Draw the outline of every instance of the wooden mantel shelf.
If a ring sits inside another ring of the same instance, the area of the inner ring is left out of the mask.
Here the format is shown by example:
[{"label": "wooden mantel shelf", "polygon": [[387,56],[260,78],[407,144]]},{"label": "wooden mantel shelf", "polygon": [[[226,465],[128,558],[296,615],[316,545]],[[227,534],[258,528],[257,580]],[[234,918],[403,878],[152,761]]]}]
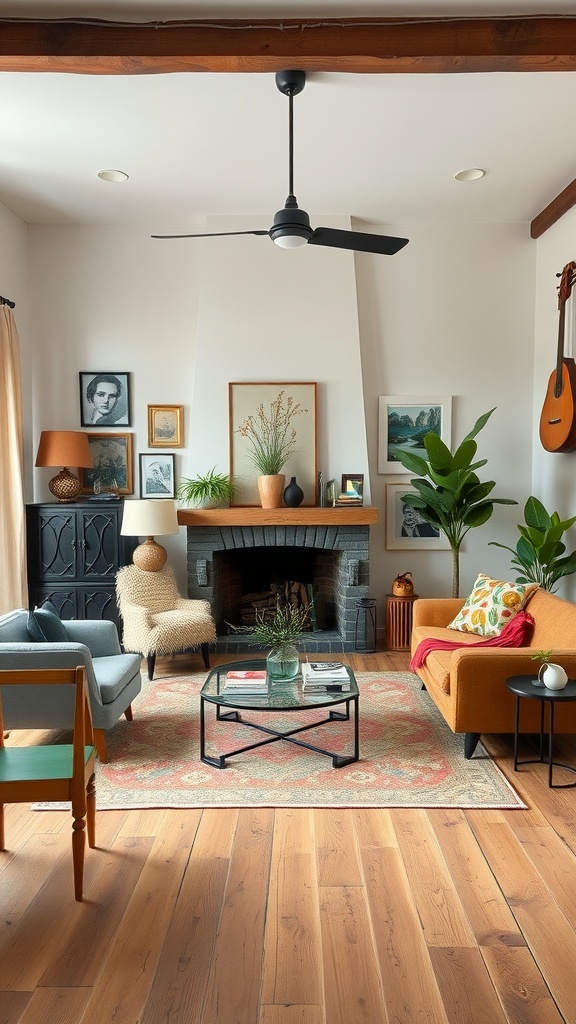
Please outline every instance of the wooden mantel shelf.
[{"label": "wooden mantel shelf", "polygon": [[298,526],[315,525],[329,526],[360,525],[370,525],[378,522],[378,508],[370,506],[342,507],[309,507],[265,509],[259,507],[240,506],[218,509],[182,509],[178,511],[178,521],[181,526],[226,526],[230,527],[247,526],[285,526],[294,525]]}]

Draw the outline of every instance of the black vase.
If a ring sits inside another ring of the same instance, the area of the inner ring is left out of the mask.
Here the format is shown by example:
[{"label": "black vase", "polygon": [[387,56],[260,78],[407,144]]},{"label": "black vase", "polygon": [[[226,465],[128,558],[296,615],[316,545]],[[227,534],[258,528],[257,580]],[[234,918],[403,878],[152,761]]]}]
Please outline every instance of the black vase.
[{"label": "black vase", "polygon": [[298,484],[295,477],[291,477],[290,482],[285,489],[283,495],[285,506],[293,508],[298,507],[302,502],[304,495],[302,488]]}]

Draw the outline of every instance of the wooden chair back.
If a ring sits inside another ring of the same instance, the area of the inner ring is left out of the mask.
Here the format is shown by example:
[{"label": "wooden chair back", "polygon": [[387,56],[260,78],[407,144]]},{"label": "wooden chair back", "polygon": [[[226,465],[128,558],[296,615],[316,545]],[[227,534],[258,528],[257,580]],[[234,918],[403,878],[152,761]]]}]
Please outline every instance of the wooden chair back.
[{"label": "wooden chair back", "polygon": [[[95,847],[95,753],[93,729],[87,687],[85,666],[70,669],[0,670],[0,850],[5,850],[4,819],[4,804],[28,802],[71,802],[73,820],[72,836],[75,899],[81,902],[83,894],[83,873],[86,825],[90,847]],[[70,699],[74,701],[74,724],[71,743],[39,744],[19,745],[5,744],[2,714],[2,688],[8,686],[40,685],[68,685],[71,689]]]}]

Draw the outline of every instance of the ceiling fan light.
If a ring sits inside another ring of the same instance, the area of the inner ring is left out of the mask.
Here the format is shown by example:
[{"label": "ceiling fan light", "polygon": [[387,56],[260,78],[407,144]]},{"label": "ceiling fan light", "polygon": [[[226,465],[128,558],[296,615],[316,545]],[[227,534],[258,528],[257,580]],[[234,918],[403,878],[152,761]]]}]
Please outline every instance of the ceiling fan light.
[{"label": "ceiling fan light", "polygon": [[308,234],[300,234],[284,233],[273,236],[273,240],[275,244],[283,248],[290,249],[297,248],[306,245],[308,241]]}]

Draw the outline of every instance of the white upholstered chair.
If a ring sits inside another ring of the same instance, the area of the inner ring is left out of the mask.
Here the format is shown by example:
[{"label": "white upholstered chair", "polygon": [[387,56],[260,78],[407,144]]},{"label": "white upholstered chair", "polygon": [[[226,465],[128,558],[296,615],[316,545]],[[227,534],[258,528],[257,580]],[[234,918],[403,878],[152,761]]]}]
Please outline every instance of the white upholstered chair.
[{"label": "white upholstered chair", "polygon": [[158,571],[146,571],[132,564],[121,568],[116,577],[116,590],[118,606],[123,620],[123,644],[126,651],[138,652],[147,658],[149,679],[153,679],[156,655],[168,655],[200,648],[205,666],[209,670],[209,644],[216,641],[216,629],[208,601],[183,598],[179,593],[172,568],[166,565]]}]

